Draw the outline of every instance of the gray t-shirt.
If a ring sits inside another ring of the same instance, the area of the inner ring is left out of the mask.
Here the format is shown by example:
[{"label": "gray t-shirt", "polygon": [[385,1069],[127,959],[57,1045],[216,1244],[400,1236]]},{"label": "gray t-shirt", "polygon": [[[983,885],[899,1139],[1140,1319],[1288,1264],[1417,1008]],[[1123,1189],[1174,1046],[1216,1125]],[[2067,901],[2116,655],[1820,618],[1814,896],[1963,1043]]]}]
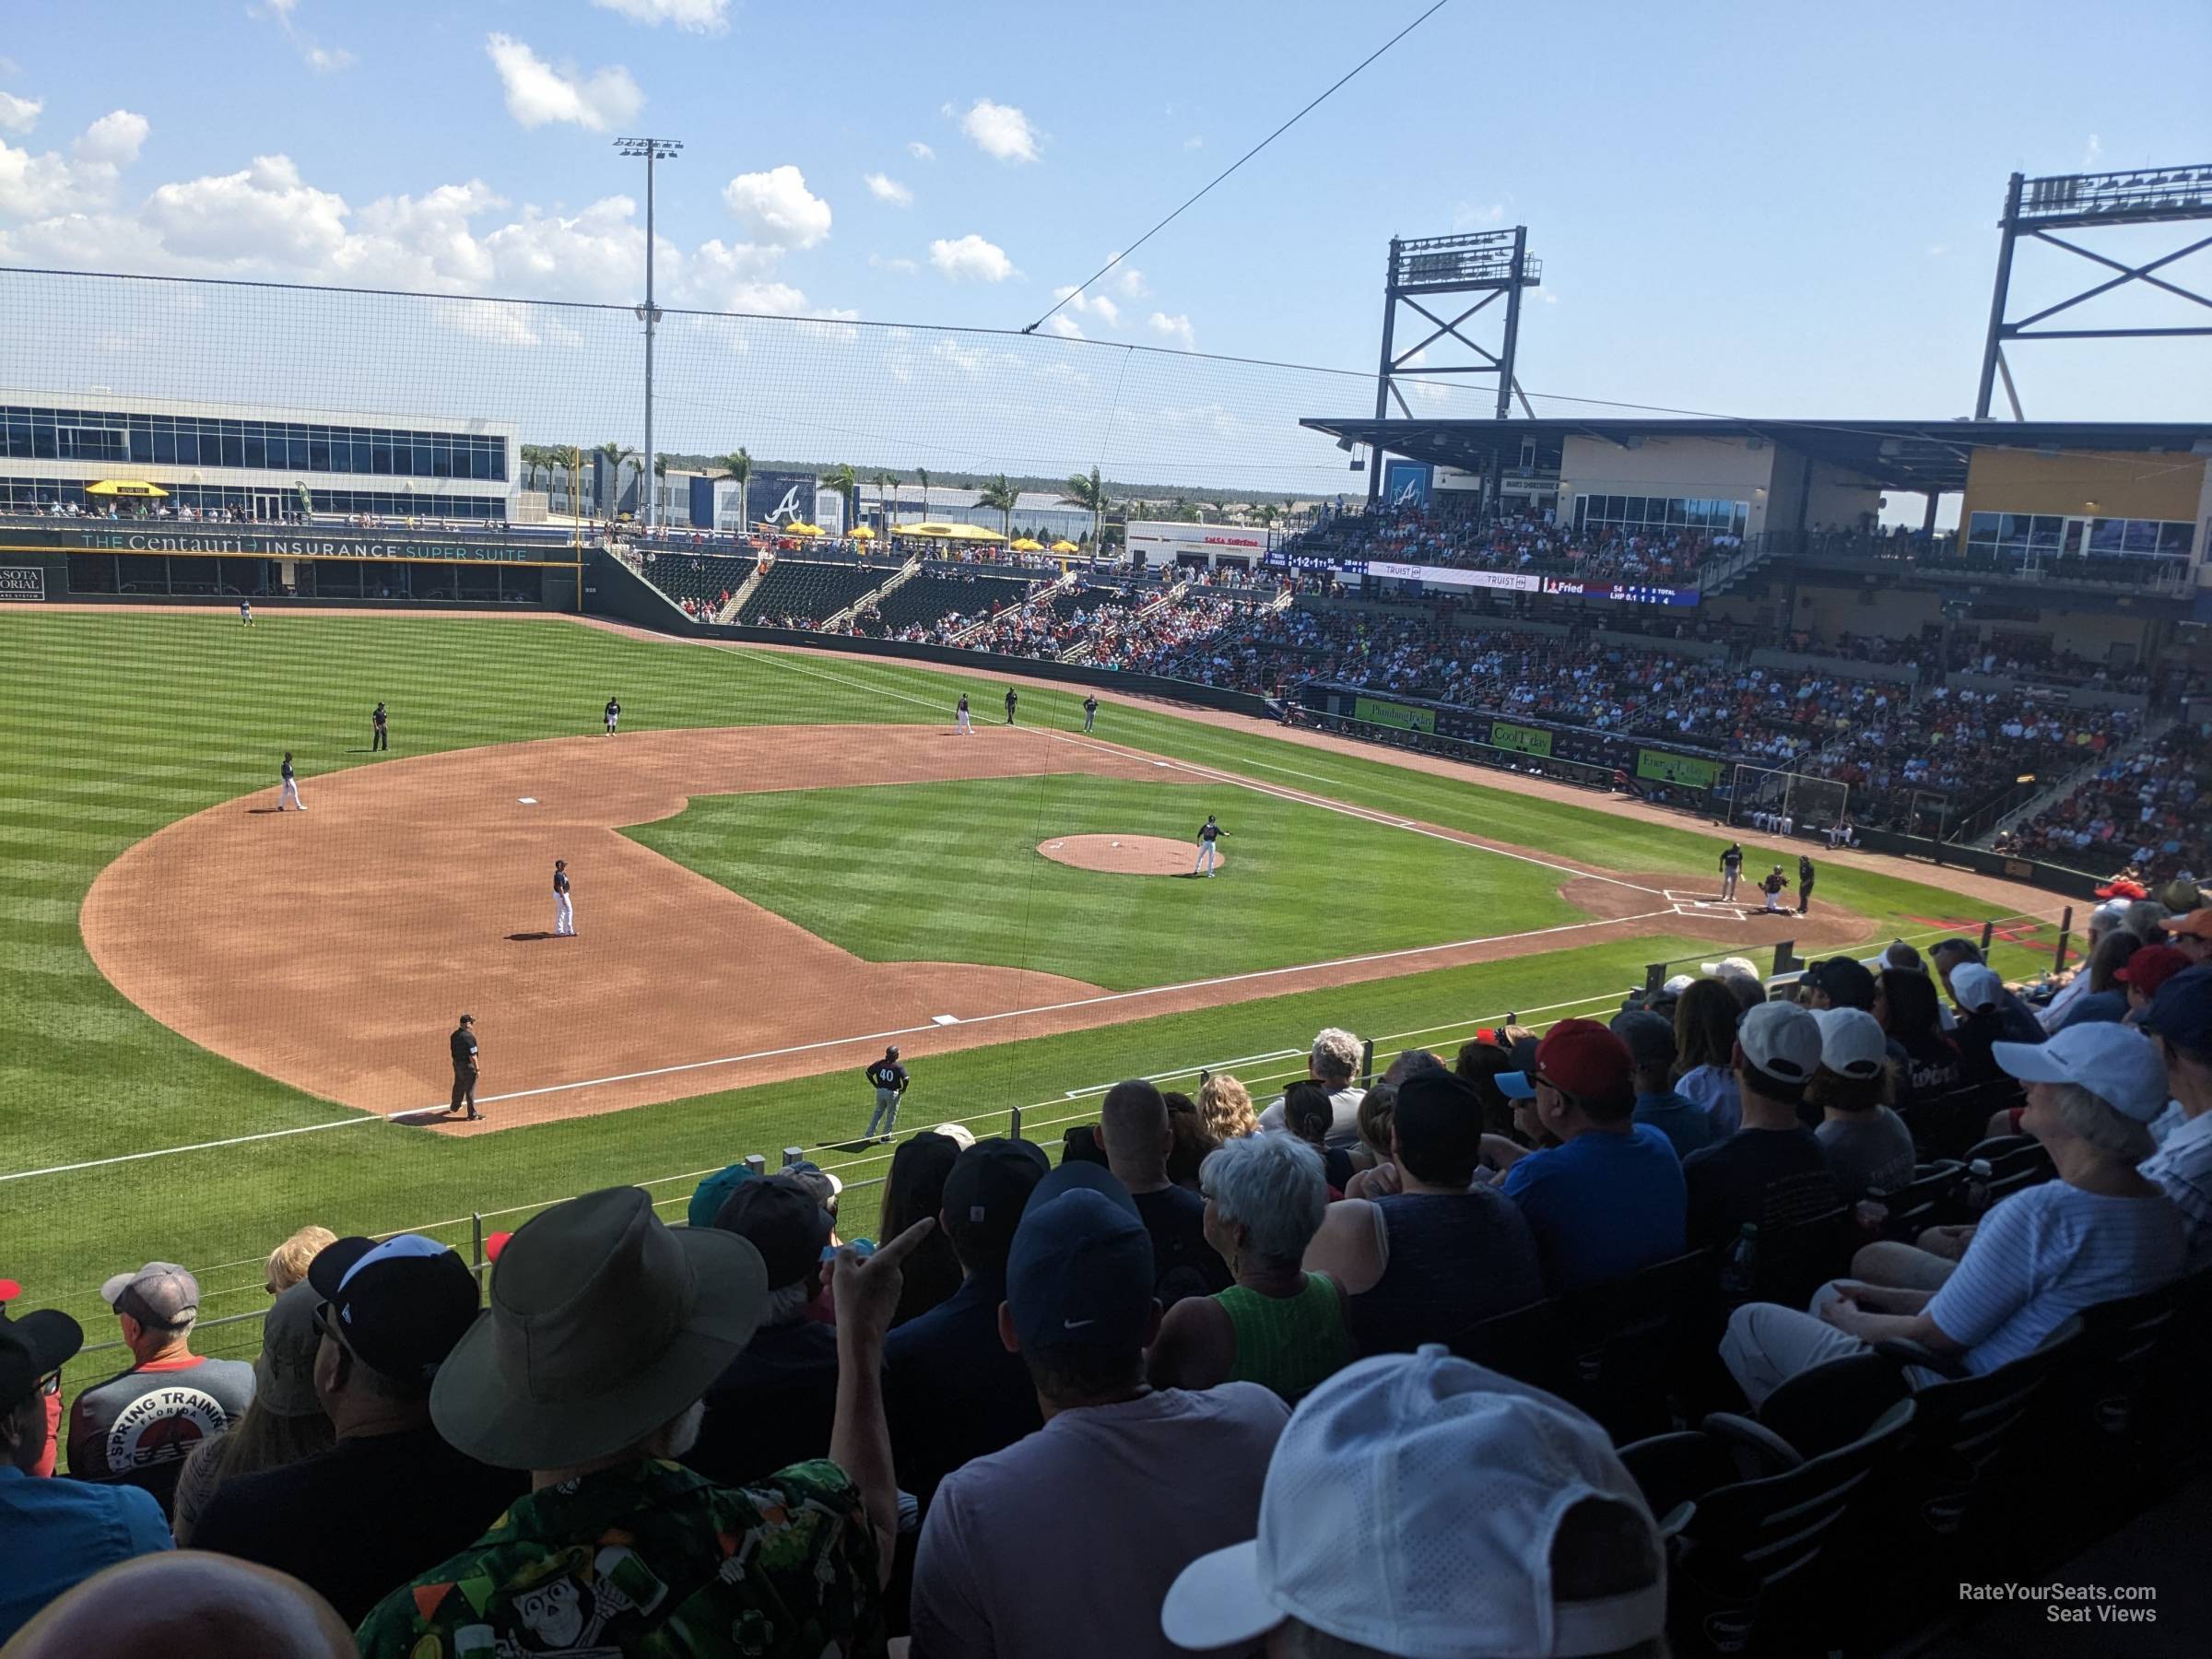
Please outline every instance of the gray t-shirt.
[{"label": "gray t-shirt", "polygon": [[1160,1631],[1159,1607],[1178,1573],[1197,1557],[1253,1537],[1268,1462],[1289,1413],[1278,1396],[1257,1384],[1233,1382],[1203,1391],[1159,1390],[1124,1404],[1065,1410],[1012,1446],[965,1465],[941,1483],[924,1524],[914,1570],[912,1611],[912,1659],[987,1659],[1050,1654],[1055,1659],[1170,1659],[1182,1653]]},{"label": "gray t-shirt", "polygon": [[1815,1132],[1831,1171],[1842,1184],[1847,1201],[1856,1201],[1875,1193],[1896,1191],[1912,1182],[1915,1171],[1915,1150],[1910,1130],[1895,1112],[1885,1106],[1848,1120],[1830,1119],[1818,1125]]},{"label": "gray t-shirt", "polygon": [[254,1395],[254,1371],[250,1363],[194,1357],[182,1361],[162,1361],[133,1369],[79,1393],[67,1418],[68,1472],[79,1479],[128,1482],[153,1491],[167,1512],[179,1473],[194,1447],[234,1428]]},{"label": "gray t-shirt", "polygon": [[[1349,1151],[1359,1144],[1357,1112],[1366,1092],[1362,1088],[1348,1085],[1330,1094],[1335,1116],[1324,1142],[1327,1147]],[[1286,1126],[1284,1100],[1279,1097],[1261,1112],[1257,1121],[1259,1130],[1264,1133],[1285,1132]]]}]

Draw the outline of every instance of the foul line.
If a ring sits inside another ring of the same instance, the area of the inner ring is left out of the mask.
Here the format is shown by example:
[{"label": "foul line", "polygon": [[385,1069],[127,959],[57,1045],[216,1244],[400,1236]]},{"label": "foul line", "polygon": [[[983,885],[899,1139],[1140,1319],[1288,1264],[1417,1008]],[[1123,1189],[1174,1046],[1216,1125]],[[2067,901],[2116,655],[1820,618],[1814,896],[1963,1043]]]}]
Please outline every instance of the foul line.
[{"label": "foul line", "polygon": [[0,1173],[0,1182],[113,1166],[133,1161],[221,1147],[362,1124],[386,1122],[379,1115],[364,1114],[342,1120],[242,1135],[174,1147],[160,1148],[35,1170]]}]

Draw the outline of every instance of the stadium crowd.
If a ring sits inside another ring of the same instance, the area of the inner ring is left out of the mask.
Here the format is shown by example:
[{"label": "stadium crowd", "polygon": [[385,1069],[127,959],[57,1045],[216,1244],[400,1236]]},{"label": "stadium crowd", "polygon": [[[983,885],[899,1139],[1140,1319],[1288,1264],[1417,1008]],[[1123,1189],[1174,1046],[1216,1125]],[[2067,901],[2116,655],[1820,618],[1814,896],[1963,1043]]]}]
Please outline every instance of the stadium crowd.
[{"label": "stadium crowd", "polygon": [[[1206,1076],[1194,1097],[1124,1081],[1060,1150],[947,1125],[905,1138],[890,1160],[877,1244],[841,1237],[839,1182],[810,1164],[771,1175],[736,1162],[699,1183],[682,1227],[665,1225],[643,1189],[618,1186],[553,1206],[491,1241],[488,1277],[431,1239],[294,1233],[270,1253],[262,1350],[252,1365],[194,1352],[201,1286],[185,1266],[153,1260],[100,1286],[126,1365],[106,1378],[84,1374],[79,1323],[0,1285],[0,1618],[12,1654],[186,1651],[419,1654],[971,1655],[1598,1653],[1663,1655],[1717,1582],[1759,1577],[1673,1512],[1685,1448],[1713,1407],[1754,1415],[1776,1478],[1848,1443],[1863,1461],[1945,1455],[1908,1438],[1913,1412],[2043,1367],[2110,1303],[2163,1291],[2212,1266],[2212,911],[2191,888],[2098,912],[2090,966],[2039,1013],[1960,940],[1821,961],[1771,988],[1740,958],[1670,982],[1613,1018],[1482,1030],[1450,1055],[1408,1050],[1363,1088],[1360,1040],[1332,1027],[1312,1040],[1301,1078],[1264,1109],[1234,1077]],[[1607,1406],[1529,1343],[1569,1308],[1647,1325],[1654,1304],[1698,1342]],[[1870,1523],[1886,1612],[1896,1606],[1911,1501]],[[2058,1420],[1978,1445],[2040,1466]],[[213,1619],[230,1645],[173,1649],[179,1620]],[[1874,1378],[1878,1398],[1863,1420],[1841,1414]]]},{"label": "stadium crowd", "polygon": [[1693,584],[1700,569],[1712,556],[1741,547],[1741,537],[1728,531],[1603,524],[1574,530],[1524,515],[1484,515],[1446,498],[1434,504],[1385,507],[1364,512],[1326,512],[1314,526],[1285,539],[1278,550],[1281,556],[1342,561],[1375,560],[1663,585]]},{"label": "stadium crowd", "polygon": [[2212,869],[2212,841],[2196,809],[2212,785],[2212,725],[2197,724],[2173,728],[2127,759],[2106,765],[2067,795],[1999,837],[1998,849],[2030,858],[2049,859],[2074,865],[2093,865],[2143,881],[2157,881]]}]

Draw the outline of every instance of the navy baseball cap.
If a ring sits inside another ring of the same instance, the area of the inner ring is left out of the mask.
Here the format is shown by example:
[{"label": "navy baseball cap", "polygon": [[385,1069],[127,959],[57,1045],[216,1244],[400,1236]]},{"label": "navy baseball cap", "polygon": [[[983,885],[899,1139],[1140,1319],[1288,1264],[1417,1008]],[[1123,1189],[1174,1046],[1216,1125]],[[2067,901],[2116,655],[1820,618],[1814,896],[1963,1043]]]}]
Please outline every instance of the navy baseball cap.
[{"label": "navy baseball cap", "polygon": [[2197,1054],[2212,1053],[2212,963],[2193,967],[2164,981],[2136,1021],[2139,1030],[2164,1038],[2177,1048]]},{"label": "navy baseball cap", "polygon": [[1135,1349],[1144,1344],[1154,1303],[1156,1273],[1151,1239],[1123,1183],[1101,1166],[1079,1162],[1064,1163],[1036,1185],[1015,1232],[1006,1267],[1006,1300],[1022,1348],[1041,1356],[1054,1351]]},{"label": "navy baseball cap", "polygon": [[319,1253],[310,1264],[307,1281],[334,1312],[333,1335],[366,1366],[394,1382],[427,1387],[480,1311],[477,1276],[454,1251],[419,1235],[401,1234],[382,1241],[359,1236],[337,1240]]},{"label": "navy baseball cap", "polygon": [[943,1184],[941,1207],[957,1245],[963,1239],[995,1252],[1006,1251],[1036,1190],[1050,1171],[1050,1161],[1041,1147],[1025,1140],[994,1137],[982,1140],[958,1153]]},{"label": "navy baseball cap", "polygon": [[759,1253],[765,1265],[767,1286],[771,1291],[802,1282],[821,1264],[823,1249],[832,1235],[833,1222],[816,1192],[804,1178],[786,1173],[738,1183],[715,1217],[714,1228],[746,1238]]}]

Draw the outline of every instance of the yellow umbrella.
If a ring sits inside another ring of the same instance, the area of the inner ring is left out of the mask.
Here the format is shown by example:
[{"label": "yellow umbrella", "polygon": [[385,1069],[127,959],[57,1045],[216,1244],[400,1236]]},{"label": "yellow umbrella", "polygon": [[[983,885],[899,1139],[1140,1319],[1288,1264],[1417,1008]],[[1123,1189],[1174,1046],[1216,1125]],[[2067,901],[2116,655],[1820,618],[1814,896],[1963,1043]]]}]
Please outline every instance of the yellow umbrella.
[{"label": "yellow umbrella", "polygon": [[132,480],[101,480],[86,487],[86,494],[125,497],[165,498],[171,492],[150,482]]},{"label": "yellow umbrella", "polygon": [[787,534],[802,536],[818,536],[825,534],[820,526],[806,522],[794,521],[785,527]]},{"label": "yellow umbrella", "polygon": [[876,532],[870,527],[864,525],[853,529],[849,533],[852,539],[871,540],[876,538]]},{"label": "yellow umbrella", "polygon": [[1027,536],[1014,540],[1009,546],[1013,550],[1027,551],[1034,551],[1044,550],[1042,544]]},{"label": "yellow umbrella", "polygon": [[1080,553],[1081,549],[1077,544],[1063,538],[1053,544],[1049,550],[1056,554]]},{"label": "yellow umbrella", "polygon": [[894,535],[937,539],[979,542],[997,542],[1003,540],[1003,536],[980,526],[967,524],[930,523],[915,523],[894,526]]}]

